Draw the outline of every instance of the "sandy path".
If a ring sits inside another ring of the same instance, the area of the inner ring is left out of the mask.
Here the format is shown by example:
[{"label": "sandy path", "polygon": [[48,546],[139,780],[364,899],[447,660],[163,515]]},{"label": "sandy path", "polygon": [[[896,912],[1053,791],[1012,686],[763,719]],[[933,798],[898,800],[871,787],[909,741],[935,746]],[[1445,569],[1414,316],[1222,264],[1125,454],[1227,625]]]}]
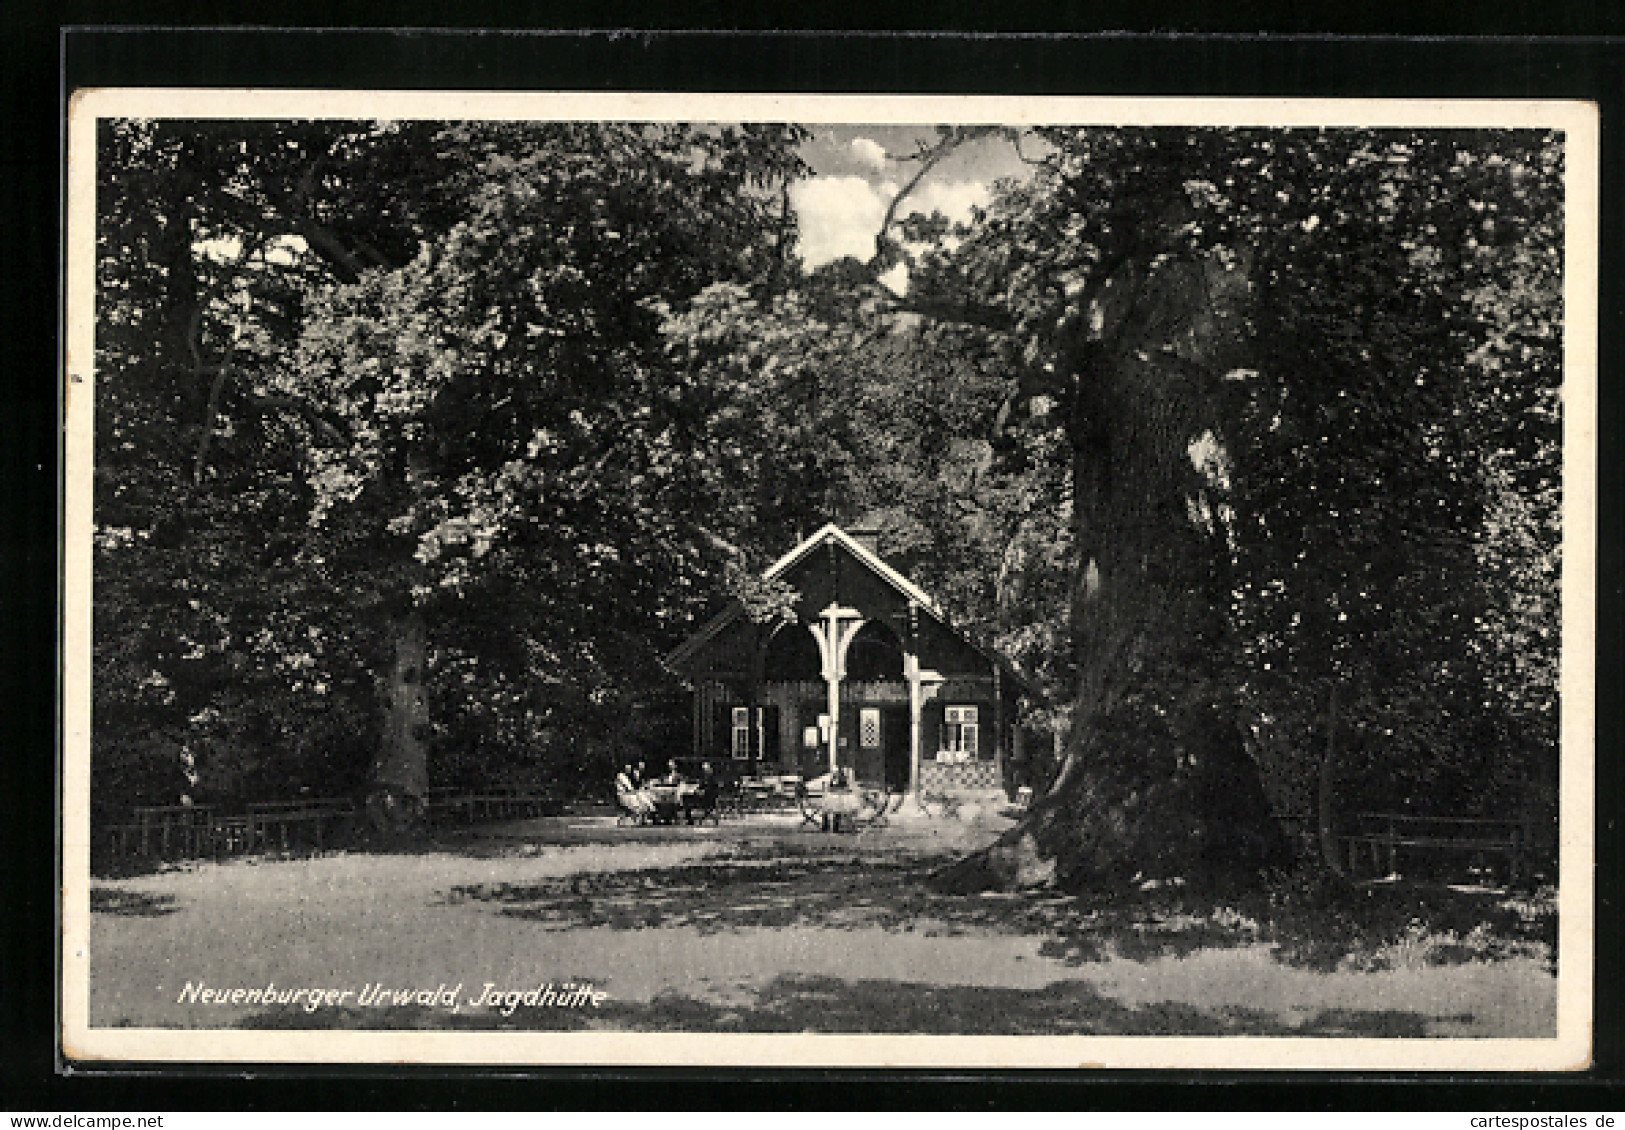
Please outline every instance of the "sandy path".
[{"label": "sandy path", "polygon": [[180,1001],[188,983],[223,989],[265,987],[355,990],[377,982],[393,989],[458,988],[462,1002],[472,1001],[488,982],[503,990],[588,981],[619,1004],[646,1003],[668,992],[717,1005],[745,1006],[779,976],[1025,991],[1072,985],[1131,1010],[1173,1005],[1218,1017],[1238,1010],[1295,1025],[1328,1010],[1421,1014],[1427,1035],[1548,1036],[1554,1023],[1554,982],[1532,960],[1330,975],[1280,965],[1261,946],[1199,950],[1186,957],[1165,956],[1142,962],[1119,958],[1073,965],[1039,954],[1042,937],[978,932],[936,937],[927,921],[906,932],[870,926],[773,927],[703,932],[688,924],[632,930],[608,926],[570,928],[504,913],[501,904],[447,897],[457,887],[535,883],[578,874],[701,863],[728,849],[726,841],[706,839],[661,843],[532,848],[488,860],[451,854],[330,856],[307,860],[202,864],[194,869],[93,884],[128,909],[92,916],[92,1026],[231,1026],[258,1009]]}]

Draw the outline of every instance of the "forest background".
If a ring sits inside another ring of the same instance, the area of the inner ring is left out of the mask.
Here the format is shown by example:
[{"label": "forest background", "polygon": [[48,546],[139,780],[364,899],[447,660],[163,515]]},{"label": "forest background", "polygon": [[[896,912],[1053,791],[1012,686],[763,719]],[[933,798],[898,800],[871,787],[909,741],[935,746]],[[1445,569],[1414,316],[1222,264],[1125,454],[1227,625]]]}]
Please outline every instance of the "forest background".
[{"label": "forest background", "polygon": [[1202,809],[1215,765],[1251,765],[1276,812],[1383,810],[1496,815],[1555,801],[1561,476],[1563,149],[1560,135],[1530,131],[711,126],[628,124],[110,120],[98,136],[95,641],[92,803],[102,815],[135,803],[224,802],[531,779],[594,793],[627,750],[671,741],[661,707],[681,694],[657,660],[730,596],[771,617],[784,597],[753,582],[761,567],[822,522],[883,518],[882,552],[1034,677],[1046,695],[1034,722],[1061,736],[1040,810],[1042,852],[1110,869],[1082,844],[1108,812],[1125,865],[1187,865],[1161,813]]}]

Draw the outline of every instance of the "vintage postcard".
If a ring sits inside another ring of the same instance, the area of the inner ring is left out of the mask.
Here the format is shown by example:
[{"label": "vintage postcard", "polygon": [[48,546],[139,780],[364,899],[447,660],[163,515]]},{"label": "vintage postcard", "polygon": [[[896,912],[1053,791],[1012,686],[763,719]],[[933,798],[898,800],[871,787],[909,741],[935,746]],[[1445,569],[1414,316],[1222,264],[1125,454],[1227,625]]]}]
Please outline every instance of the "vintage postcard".
[{"label": "vintage postcard", "polygon": [[1577,1071],[1591,1062],[1598,116],[1586,103],[94,89],[74,95],[68,125],[61,1037],[69,1061]]}]

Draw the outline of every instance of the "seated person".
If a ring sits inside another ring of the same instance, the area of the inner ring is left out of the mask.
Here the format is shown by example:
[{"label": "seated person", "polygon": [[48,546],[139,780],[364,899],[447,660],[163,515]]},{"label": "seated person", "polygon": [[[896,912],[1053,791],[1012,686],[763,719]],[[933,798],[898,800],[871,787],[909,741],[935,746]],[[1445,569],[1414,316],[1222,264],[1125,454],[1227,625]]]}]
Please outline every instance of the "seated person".
[{"label": "seated person", "polygon": [[661,778],[659,783],[668,786],[675,786],[685,783],[675,759],[668,760],[667,773]]},{"label": "seated person", "polygon": [[617,803],[630,814],[639,819],[646,819],[652,814],[654,807],[653,802],[646,792],[634,783],[634,771],[628,763],[616,776],[615,783]]},{"label": "seated person", "polygon": [[707,814],[715,808],[720,785],[711,765],[708,761],[702,763],[700,776],[694,790],[685,796],[683,803],[685,817],[689,823],[694,823],[697,814]]},{"label": "seated person", "polygon": [[850,830],[855,816],[863,804],[856,787],[850,768],[842,766],[832,771],[822,801],[822,825],[824,830],[840,832],[844,823]]}]

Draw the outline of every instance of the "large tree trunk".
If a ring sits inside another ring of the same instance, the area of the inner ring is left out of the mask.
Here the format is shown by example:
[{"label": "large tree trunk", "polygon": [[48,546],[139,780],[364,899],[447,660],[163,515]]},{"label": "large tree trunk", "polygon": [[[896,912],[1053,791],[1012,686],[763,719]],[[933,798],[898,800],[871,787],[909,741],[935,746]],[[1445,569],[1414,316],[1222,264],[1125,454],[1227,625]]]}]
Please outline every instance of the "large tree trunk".
[{"label": "large tree trunk", "polygon": [[1334,682],[1329,696],[1326,725],[1326,749],[1319,768],[1317,795],[1317,819],[1319,844],[1324,865],[1339,877],[1345,874],[1337,844],[1335,830],[1334,790],[1338,751],[1339,714],[1338,689]]},{"label": "large tree trunk", "polygon": [[1073,729],[1061,770],[1046,796],[1000,841],[935,875],[937,888],[952,891],[1050,886],[1069,890],[1119,888],[1137,881],[1178,878],[1194,883],[1232,883],[1288,860],[1286,841],[1270,811],[1255,763],[1246,750],[1229,680],[1228,553],[1222,530],[1204,529],[1192,518],[1189,502],[1195,483],[1189,445],[1211,425],[1213,391],[1191,367],[1166,362],[1155,343],[1173,334],[1167,311],[1135,309],[1118,328],[1095,329],[1063,355],[1071,380],[1067,419],[1072,456],[1074,538],[1079,566],[1071,625],[1077,676]]},{"label": "large tree trunk", "polygon": [[367,803],[374,825],[385,831],[404,831],[420,819],[428,791],[427,753],[429,732],[429,718],[424,686],[427,661],[427,630],[422,614],[414,610],[402,615],[393,623],[394,657],[383,683],[382,695],[386,716],[381,746],[373,767],[373,787]]},{"label": "large tree trunk", "polygon": [[932,885],[947,894],[1048,887],[1076,893],[1127,888],[1137,882],[1177,879],[1204,890],[1246,886],[1271,867],[1285,867],[1291,851],[1271,812],[1256,765],[1246,751],[1237,722],[1221,702],[1194,708],[1159,737],[1126,726],[1118,736],[1112,719],[1103,720],[1099,731],[1074,737],[1058,786],[1038,801],[1022,821],[989,846],[933,874]]}]

